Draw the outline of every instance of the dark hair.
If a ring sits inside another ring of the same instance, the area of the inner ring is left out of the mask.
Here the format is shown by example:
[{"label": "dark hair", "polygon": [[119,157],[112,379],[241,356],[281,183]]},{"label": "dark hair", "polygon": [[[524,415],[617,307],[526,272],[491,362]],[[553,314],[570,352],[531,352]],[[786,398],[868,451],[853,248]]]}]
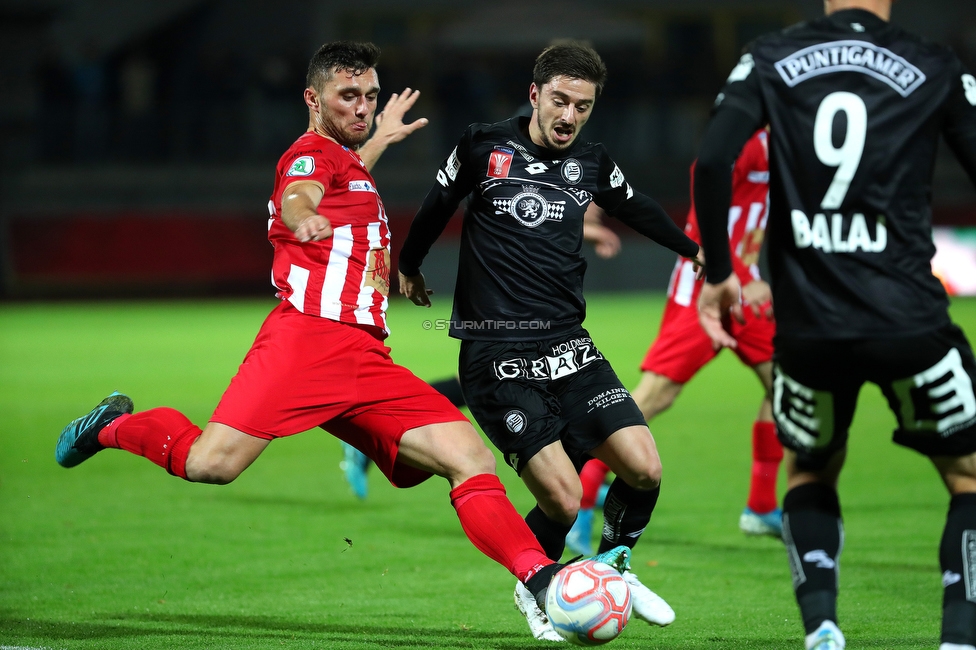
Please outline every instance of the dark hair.
[{"label": "dark hair", "polygon": [[376,66],[380,55],[380,48],[373,43],[367,42],[336,41],[322,45],[312,57],[310,61],[306,78],[306,86],[319,89],[338,71],[347,71],[357,75],[363,74],[367,70]]},{"label": "dark hair", "polygon": [[561,76],[588,81],[594,84],[596,88],[596,97],[601,94],[607,75],[607,70],[603,61],[597,52],[587,44],[576,41],[568,41],[547,47],[537,58],[533,71],[533,82],[540,88],[556,76]]}]

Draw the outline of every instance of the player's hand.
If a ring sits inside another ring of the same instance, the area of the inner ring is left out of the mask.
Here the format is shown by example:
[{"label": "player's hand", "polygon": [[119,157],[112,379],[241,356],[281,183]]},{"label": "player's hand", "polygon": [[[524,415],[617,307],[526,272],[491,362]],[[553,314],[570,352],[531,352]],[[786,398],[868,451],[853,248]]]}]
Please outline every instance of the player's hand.
[{"label": "player's hand", "polygon": [[615,257],[621,249],[622,244],[619,236],[612,230],[601,224],[588,223],[584,222],[583,231],[583,237],[594,245],[595,253],[603,259],[609,259]]},{"label": "player's hand", "polygon": [[730,315],[740,323],[744,322],[741,301],[741,290],[738,278],[734,273],[719,284],[712,284],[707,282],[703,285],[699,301],[699,318],[701,326],[709,337],[715,349],[723,347],[736,348],[738,343],[728,332],[723,323]]},{"label": "player's hand", "polygon": [[333,230],[328,219],[321,215],[316,214],[305,218],[300,222],[295,231],[295,237],[302,242],[317,241],[325,239],[333,235]]},{"label": "player's hand", "polygon": [[705,278],[705,258],[703,249],[700,245],[698,252],[692,260],[694,266],[696,270],[695,278],[698,282]]},{"label": "player's hand", "polygon": [[432,290],[426,289],[425,279],[422,273],[412,276],[406,276],[402,273],[398,272],[399,284],[399,293],[405,296],[416,305],[421,306],[430,307],[431,303],[429,296],[433,294]]},{"label": "player's hand", "polygon": [[773,320],[773,309],[771,288],[768,283],[762,280],[753,280],[745,285],[742,289],[742,303],[750,309],[756,317],[762,316],[770,320]]},{"label": "player's hand", "polygon": [[383,109],[375,118],[376,129],[373,136],[385,139],[388,144],[400,142],[408,136],[428,124],[427,118],[420,118],[408,124],[404,124],[404,116],[413,106],[420,95],[420,91],[413,90],[408,87],[401,94],[393,93]]}]

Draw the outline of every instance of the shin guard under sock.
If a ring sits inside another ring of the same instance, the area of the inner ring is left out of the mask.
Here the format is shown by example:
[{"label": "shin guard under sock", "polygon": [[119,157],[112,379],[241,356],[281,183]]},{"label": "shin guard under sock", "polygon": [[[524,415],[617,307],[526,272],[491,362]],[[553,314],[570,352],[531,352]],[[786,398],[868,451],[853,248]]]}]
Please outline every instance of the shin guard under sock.
[{"label": "shin guard under sock", "polygon": [[944,591],[941,642],[962,645],[976,645],[976,581],[971,579],[976,569],[976,493],[963,493],[952,497],[940,546],[940,561]]},{"label": "shin guard under sock", "polygon": [[626,483],[618,476],[610,485],[604,505],[604,526],[598,552],[602,553],[621,545],[633,548],[648,524],[660,494],[660,486],[650,490],[637,490]]},{"label": "shin guard under sock", "polygon": [[481,474],[470,478],[452,490],[450,496],[463,530],[474,546],[487,556],[505,567],[523,583],[553,562],[547,558],[536,538],[508,499],[503,485],[495,474]]},{"label": "shin guard under sock", "polygon": [[752,435],[752,454],[753,458],[749,496],[747,504],[752,511],[762,515],[774,510],[777,505],[776,489],[779,467],[783,457],[783,448],[777,437],[775,424],[770,421],[756,421],[753,426]]},{"label": "shin guard under sock", "polygon": [[525,522],[534,534],[549,559],[558,562],[561,557],[565,547],[565,538],[573,524],[565,525],[552,520],[537,505],[525,516]]},{"label": "shin guard under sock", "polygon": [[168,407],[161,407],[129,415],[121,416],[102,429],[98,437],[99,443],[106,447],[122,449],[143,457],[167,470],[171,474],[187,480],[185,466],[191,445],[202,433],[201,429],[193,424],[180,412]]},{"label": "shin guard under sock", "polygon": [[809,483],[794,488],[788,492],[784,499],[783,534],[791,570],[794,589],[807,635],[813,633],[825,619],[837,623],[836,602],[838,589],[839,557],[842,550],[844,533],[838,496],[835,490],[828,486],[818,483]]}]

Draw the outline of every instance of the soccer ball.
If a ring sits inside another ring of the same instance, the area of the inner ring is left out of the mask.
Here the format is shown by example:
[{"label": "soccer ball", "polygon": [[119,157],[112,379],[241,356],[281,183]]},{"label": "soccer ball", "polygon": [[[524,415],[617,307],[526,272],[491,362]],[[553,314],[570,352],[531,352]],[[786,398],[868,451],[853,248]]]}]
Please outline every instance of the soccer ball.
[{"label": "soccer ball", "polygon": [[569,565],[557,572],[549,586],[546,598],[546,609],[550,622],[559,635],[576,645],[591,646],[604,644],[616,638],[628,623],[632,609],[630,589],[619,572],[606,564],[590,560]]}]

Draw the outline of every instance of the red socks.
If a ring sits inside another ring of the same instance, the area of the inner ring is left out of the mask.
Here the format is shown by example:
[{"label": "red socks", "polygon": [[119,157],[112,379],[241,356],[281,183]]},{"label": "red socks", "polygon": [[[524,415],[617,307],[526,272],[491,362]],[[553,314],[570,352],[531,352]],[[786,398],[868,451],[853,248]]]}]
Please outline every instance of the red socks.
[{"label": "red socks", "polygon": [[593,509],[596,503],[600,488],[610,470],[606,464],[597,459],[593,459],[584,464],[583,468],[580,474],[580,480],[582,484],[583,493],[580,505],[580,509]]},{"label": "red socks", "polygon": [[768,421],[756,421],[753,426],[752,439],[753,458],[751,482],[747,506],[757,514],[763,514],[773,511],[777,506],[776,490],[778,470],[783,456],[782,446],[777,437],[775,423]]},{"label": "red socks", "polygon": [[193,424],[180,412],[168,407],[161,407],[129,415],[122,415],[100,431],[98,437],[99,443],[106,447],[122,449],[146,458],[167,470],[171,474],[187,480],[185,468],[190,446],[202,433],[201,429]]},{"label": "red socks", "polygon": [[544,553],[536,538],[506,496],[505,488],[495,474],[481,474],[470,478],[451,491],[450,495],[463,529],[471,542],[483,553],[506,568],[523,583],[540,569],[553,563]]}]

